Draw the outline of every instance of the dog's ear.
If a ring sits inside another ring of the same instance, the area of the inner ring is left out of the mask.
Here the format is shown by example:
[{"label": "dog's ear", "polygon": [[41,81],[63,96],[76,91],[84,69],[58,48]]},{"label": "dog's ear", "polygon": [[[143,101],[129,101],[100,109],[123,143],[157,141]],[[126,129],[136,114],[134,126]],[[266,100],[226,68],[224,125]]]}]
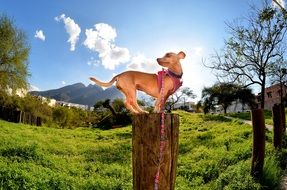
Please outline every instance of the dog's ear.
[{"label": "dog's ear", "polygon": [[181,51],[178,53],[178,57],[181,59],[184,59],[186,55],[183,51]]}]

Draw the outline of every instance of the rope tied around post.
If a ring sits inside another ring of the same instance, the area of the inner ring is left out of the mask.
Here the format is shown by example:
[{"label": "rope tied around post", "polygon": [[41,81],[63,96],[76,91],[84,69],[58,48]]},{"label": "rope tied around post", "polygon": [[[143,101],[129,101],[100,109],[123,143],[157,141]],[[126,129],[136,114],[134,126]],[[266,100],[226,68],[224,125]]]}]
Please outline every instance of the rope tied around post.
[{"label": "rope tied around post", "polygon": [[[154,190],[158,190],[160,179],[160,170],[163,154],[163,153],[165,146],[166,141],[165,134],[165,124],[164,120],[165,116],[164,110],[165,108],[164,91],[164,75],[161,79],[161,87],[160,91],[161,101],[160,107],[161,113],[160,132],[160,146],[159,153],[158,166],[157,171],[155,177],[154,186]],[[162,69],[163,72],[166,70]]]}]

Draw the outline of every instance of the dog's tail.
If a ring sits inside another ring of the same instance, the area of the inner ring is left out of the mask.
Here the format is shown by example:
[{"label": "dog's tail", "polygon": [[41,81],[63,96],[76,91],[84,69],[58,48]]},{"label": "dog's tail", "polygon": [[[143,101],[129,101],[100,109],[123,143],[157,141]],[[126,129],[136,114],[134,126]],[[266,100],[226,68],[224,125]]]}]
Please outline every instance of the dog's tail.
[{"label": "dog's tail", "polygon": [[115,76],[115,78],[114,76],[110,82],[105,82],[107,83],[103,82],[102,82],[92,77],[88,78],[97,84],[98,85],[104,87],[108,87],[112,85],[117,79],[117,76]]}]

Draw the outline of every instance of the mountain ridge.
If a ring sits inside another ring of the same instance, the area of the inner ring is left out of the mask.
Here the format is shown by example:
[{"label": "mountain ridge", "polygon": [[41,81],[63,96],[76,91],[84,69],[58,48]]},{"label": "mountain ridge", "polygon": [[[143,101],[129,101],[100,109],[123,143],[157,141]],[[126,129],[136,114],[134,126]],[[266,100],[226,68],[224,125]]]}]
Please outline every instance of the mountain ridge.
[{"label": "mountain ridge", "polygon": [[109,99],[113,100],[118,98],[122,99],[123,95],[117,90],[115,86],[110,87],[106,89],[103,89],[102,87],[95,85],[90,84],[86,86],[82,83],[76,83],[74,84],[65,86],[57,89],[53,89],[44,91],[34,91],[28,92],[32,95],[41,96],[54,99],[58,101],[62,101],[79,104],[91,106],[94,106],[95,103],[99,101],[103,101],[104,100]]}]

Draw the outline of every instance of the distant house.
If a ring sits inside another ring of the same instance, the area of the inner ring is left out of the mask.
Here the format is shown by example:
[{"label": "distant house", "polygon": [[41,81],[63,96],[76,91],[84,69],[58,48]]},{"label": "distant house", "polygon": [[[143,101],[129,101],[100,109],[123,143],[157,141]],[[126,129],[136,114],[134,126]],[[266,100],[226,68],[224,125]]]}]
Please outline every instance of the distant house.
[{"label": "distant house", "polygon": [[56,100],[54,99],[50,99],[45,97],[39,96],[37,97],[40,98],[42,101],[43,102],[47,103],[49,106],[54,107],[56,104]]},{"label": "distant house", "polygon": [[87,105],[85,105],[73,103],[62,101],[56,101],[56,105],[64,106],[67,107],[72,108],[70,107],[79,108],[85,110],[90,110],[89,106]]},{"label": "distant house", "polygon": [[185,109],[187,111],[194,111],[195,103],[196,102],[177,102],[179,103],[175,103],[173,107],[173,109]]},{"label": "distant house", "polygon": [[234,100],[230,106],[228,106],[227,111],[227,113],[232,113],[245,112],[250,110],[250,108],[246,103],[245,105],[243,104],[238,100],[235,101]]},{"label": "distant house", "polygon": [[[226,113],[234,113],[245,112],[250,110],[250,107],[246,104],[244,105],[238,100],[234,101],[233,101],[230,106],[227,107]],[[212,111],[212,113],[224,113],[224,110],[222,106],[220,105],[216,105]]]},{"label": "distant house", "polygon": [[[278,104],[281,103],[280,94],[281,96],[280,84],[276,84],[269,87],[265,88],[265,96],[264,105],[265,105],[264,109],[271,110],[274,104]],[[283,85],[282,93],[284,98],[287,94],[287,86],[285,85]],[[260,101],[261,103],[260,97],[261,99],[260,93],[255,97],[257,97],[258,107],[260,107]]]}]

